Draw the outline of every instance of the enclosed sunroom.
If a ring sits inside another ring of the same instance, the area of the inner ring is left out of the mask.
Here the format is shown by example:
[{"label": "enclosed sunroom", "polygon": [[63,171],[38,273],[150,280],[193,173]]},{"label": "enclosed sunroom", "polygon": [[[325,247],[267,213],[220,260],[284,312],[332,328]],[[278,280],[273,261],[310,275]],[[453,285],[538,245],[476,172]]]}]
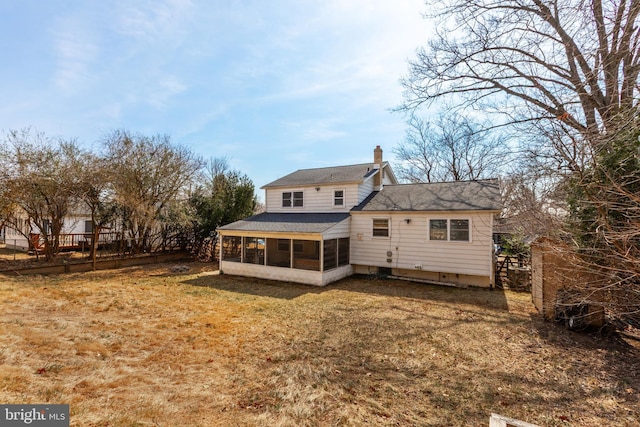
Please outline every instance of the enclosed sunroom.
[{"label": "enclosed sunroom", "polygon": [[348,213],[263,213],[224,226],[218,229],[220,236],[220,269],[221,273],[301,283],[322,286],[352,274],[352,268],[350,264],[350,217]]}]

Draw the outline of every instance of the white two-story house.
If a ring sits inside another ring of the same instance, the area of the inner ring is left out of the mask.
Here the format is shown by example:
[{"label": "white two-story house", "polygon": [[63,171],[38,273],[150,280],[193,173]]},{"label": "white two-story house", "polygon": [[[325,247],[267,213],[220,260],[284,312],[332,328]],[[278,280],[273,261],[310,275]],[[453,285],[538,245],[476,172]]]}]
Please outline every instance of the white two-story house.
[{"label": "white two-story house", "polygon": [[220,271],[224,273],[317,285],[324,285],[353,274],[381,274],[461,285],[490,286],[494,281],[492,228],[494,215],[502,209],[498,183],[492,180],[417,184],[398,184],[389,164],[382,161],[382,148],[376,146],[373,163],[299,170],[261,187],[265,190],[266,212],[220,227]]}]

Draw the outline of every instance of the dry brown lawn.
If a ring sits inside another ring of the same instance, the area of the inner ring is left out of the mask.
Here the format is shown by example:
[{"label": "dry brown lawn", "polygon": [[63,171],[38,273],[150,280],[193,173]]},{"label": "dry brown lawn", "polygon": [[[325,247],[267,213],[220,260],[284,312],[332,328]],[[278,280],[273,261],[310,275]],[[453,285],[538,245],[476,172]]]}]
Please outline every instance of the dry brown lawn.
[{"label": "dry brown lawn", "polygon": [[530,294],[474,289],[460,289],[354,277],[323,288],[215,275],[200,264],[191,264],[189,273],[173,273],[169,265],[46,277],[0,277],[0,403],[69,403],[72,426],[285,426],[316,425],[487,426],[492,411],[545,426],[638,426],[640,377],[637,341],[570,332],[540,320],[530,302]]},{"label": "dry brown lawn", "polygon": [[11,249],[7,249],[4,245],[0,244],[0,268],[6,266],[10,266],[10,262],[29,261],[36,257],[26,253],[22,251]]},{"label": "dry brown lawn", "polygon": [[2,245],[0,245],[0,271],[7,269],[12,269],[57,264],[61,263],[79,261],[88,259],[88,252],[83,253],[76,251],[68,251],[59,253],[55,261],[49,262],[45,262],[45,257],[42,253],[38,258],[33,254],[18,250],[8,249]]}]

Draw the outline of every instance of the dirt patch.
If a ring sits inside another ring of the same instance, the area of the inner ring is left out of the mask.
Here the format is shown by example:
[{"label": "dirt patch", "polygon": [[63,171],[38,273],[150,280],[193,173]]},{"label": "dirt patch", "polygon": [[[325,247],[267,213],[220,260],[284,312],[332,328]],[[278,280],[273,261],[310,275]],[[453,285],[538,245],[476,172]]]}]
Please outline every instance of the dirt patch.
[{"label": "dirt patch", "polygon": [[177,271],[172,264],[47,277],[0,278],[0,401],[7,403],[70,403],[72,424],[94,426],[148,425],[197,426],[226,425],[446,425],[451,426],[486,425],[492,411],[545,426],[578,425],[634,425],[639,415],[640,365],[635,341],[573,333],[543,322],[532,307],[529,294],[472,289],[454,289],[411,283],[350,278],[324,288],[215,275],[203,264],[191,263],[188,271]]},{"label": "dirt patch", "polygon": [[0,247],[0,270],[11,269],[18,269],[28,267],[58,265],[67,263],[80,261],[88,259],[88,252],[83,252],[69,251],[59,253],[55,259],[49,262],[46,261],[44,255],[40,254],[39,256],[19,250],[9,249],[5,247]]}]

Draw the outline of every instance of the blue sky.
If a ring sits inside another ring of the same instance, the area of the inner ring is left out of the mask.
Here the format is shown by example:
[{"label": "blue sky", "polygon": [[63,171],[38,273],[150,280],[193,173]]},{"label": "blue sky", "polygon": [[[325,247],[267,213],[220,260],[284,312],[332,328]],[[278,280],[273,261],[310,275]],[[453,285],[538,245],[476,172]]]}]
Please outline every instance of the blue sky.
[{"label": "blue sky", "polygon": [[392,148],[404,138],[405,126],[402,114],[389,112],[402,101],[402,89],[397,80],[407,71],[407,61],[429,36],[429,23],[420,16],[424,9],[422,0],[205,1],[195,0],[63,0],[57,1],[25,0],[0,2],[0,50],[4,66],[0,67],[0,131],[32,127],[51,136],[75,137],[85,147],[93,147],[109,130],[122,129],[148,134],[170,134],[174,142],[183,144],[204,157],[228,157],[231,167],[249,175],[257,188],[296,169],[372,161],[374,147],[380,144],[385,151],[385,160],[393,161]]}]

